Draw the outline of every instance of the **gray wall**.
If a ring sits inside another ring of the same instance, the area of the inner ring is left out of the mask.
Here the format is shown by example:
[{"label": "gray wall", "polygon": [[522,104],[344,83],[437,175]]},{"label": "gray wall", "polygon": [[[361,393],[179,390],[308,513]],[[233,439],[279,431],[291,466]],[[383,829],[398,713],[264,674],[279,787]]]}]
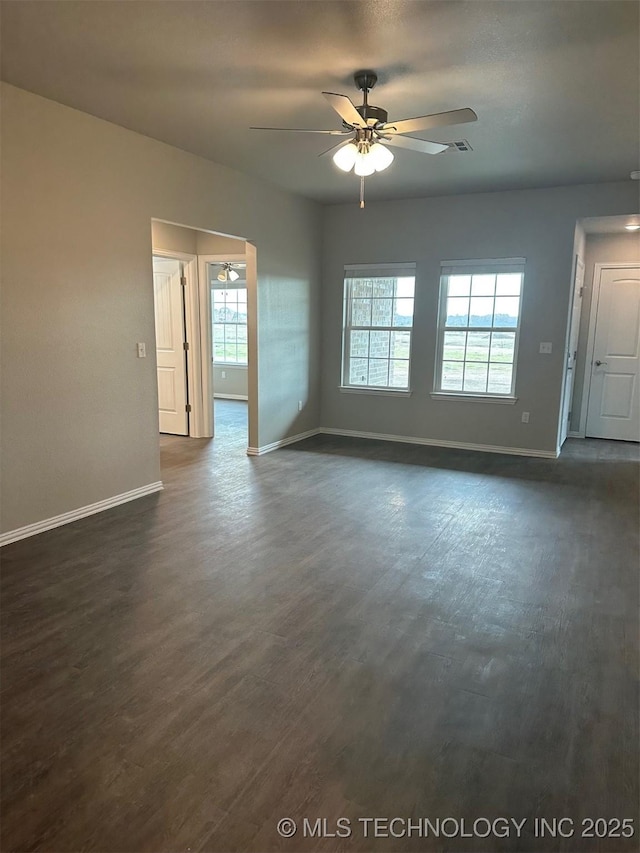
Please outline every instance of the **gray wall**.
[{"label": "gray wall", "polygon": [[[319,207],[252,178],[3,83],[2,90],[2,367],[2,439],[3,531],[15,529],[160,480],[155,357],[151,346],[146,359],[136,359],[136,341],[154,341],[150,221],[152,217],[252,239],[257,247],[258,273],[259,396],[258,438],[261,446],[318,425]],[[305,400],[304,412],[298,413],[299,399]]]},{"label": "gray wall", "polygon": [[248,372],[247,367],[230,365],[214,365],[213,374],[213,387],[214,397],[222,397],[226,396],[237,397],[247,397],[248,389]]},{"label": "gray wall", "polygon": [[211,234],[191,228],[164,222],[152,221],[151,226],[153,247],[160,250],[181,252],[189,254],[245,254],[245,240],[216,234]]},{"label": "gray wall", "polygon": [[[555,452],[556,444],[576,220],[582,217],[631,213],[637,205],[637,188],[630,182],[377,203],[369,203],[362,212],[355,204],[330,206],[324,210],[322,365],[321,424],[325,427],[446,441]],[[519,401],[513,406],[483,402],[431,400],[430,393],[433,389],[440,261],[452,259],[526,257],[526,266],[516,392]],[[417,263],[416,294],[412,359],[412,396],[400,398],[340,392],[343,268],[345,264],[407,262]],[[553,355],[539,355],[538,348],[541,341],[552,341]],[[520,423],[523,410],[530,411],[530,424]]]},{"label": "gray wall", "polygon": [[[194,229],[177,226],[161,222],[153,221],[151,224],[152,242],[152,246],[154,250],[170,251],[196,255],[197,251],[198,232]],[[244,249],[244,243],[242,245]]]},{"label": "gray wall", "polygon": [[585,279],[578,346],[578,353],[576,361],[576,371],[570,427],[572,431],[580,431],[580,417],[583,395],[583,388],[586,366],[586,355],[594,280],[595,264],[607,262],[633,263],[640,264],[640,235],[628,232],[615,234],[590,234],[586,236],[585,251]]},{"label": "gray wall", "polygon": [[226,237],[221,235],[209,234],[202,232],[197,232],[197,253],[202,255],[207,254],[244,254],[245,249],[244,242],[230,237]]}]

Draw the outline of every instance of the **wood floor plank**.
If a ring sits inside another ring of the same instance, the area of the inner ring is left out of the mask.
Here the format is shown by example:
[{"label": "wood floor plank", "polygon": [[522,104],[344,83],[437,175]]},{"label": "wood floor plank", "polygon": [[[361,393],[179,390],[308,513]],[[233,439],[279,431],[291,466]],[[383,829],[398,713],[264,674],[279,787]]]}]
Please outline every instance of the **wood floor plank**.
[{"label": "wood floor plank", "polygon": [[[2,827],[2,851],[211,851],[347,851],[441,851],[445,853],[629,853],[638,849],[638,447],[626,443],[569,440],[559,460],[529,459],[334,437],[316,437],[257,459],[247,457],[245,404],[219,401],[215,441],[161,437],[163,492],[2,549]],[[522,837],[373,837],[362,832],[363,818],[527,818]],[[586,816],[635,820],[634,838],[534,837],[534,819],[570,817],[577,827]],[[301,834],[304,819],[326,818],[328,831],[344,816],[355,830],[347,837]],[[292,839],[279,836],[277,822],[292,817],[300,828]]]}]

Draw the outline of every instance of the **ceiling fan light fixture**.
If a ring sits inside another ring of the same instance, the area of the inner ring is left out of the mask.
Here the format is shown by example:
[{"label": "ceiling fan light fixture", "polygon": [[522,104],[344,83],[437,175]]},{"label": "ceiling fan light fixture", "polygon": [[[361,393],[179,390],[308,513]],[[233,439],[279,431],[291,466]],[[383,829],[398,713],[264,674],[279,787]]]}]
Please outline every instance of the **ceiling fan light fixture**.
[{"label": "ceiling fan light fixture", "polygon": [[223,264],[221,269],[217,276],[217,280],[222,282],[235,281],[239,279],[239,274],[232,268],[230,263],[227,262]]},{"label": "ceiling fan light fixture", "polygon": [[[438,154],[454,147],[454,143],[438,143],[423,139],[404,135],[445,126],[477,121],[478,116],[470,107],[389,122],[387,110],[368,103],[368,96],[379,78],[373,70],[361,70],[354,74],[355,87],[363,93],[363,103],[357,108],[348,96],[326,91],[322,93],[329,105],[342,120],[341,129],[316,129],[269,127],[252,127],[251,130],[323,134],[342,136],[354,133],[352,139],[339,142],[324,152],[320,156],[331,153],[334,164],[342,171],[349,172],[353,169],[360,180],[360,206],[364,208],[364,178],[388,168],[395,158],[386,145],[396,146],[427,154]],[[631,178],[640,177],[640,172],[632,172]],[[378,139],[384,140],[387,144],[379,144]]]},{"label": "ceiling fan light fixture", "polygon": [[336,166],[345,172],[349,172],[354,166],[358,153],[358,148],[354,142],[351,142],[337,150],[332,159]]},{"label": "ceiling fan light fixture", "polygon": [[371,176],[376,170],[374,159],[368,152],[357,153],[354,169],[355,174],[361,177]]},{"label": "ceiling fan light fixture", "polygon": [[382,171],[390,166],[394,159],[393,153],[385,146],[379,143],[374,143],[370,148],[368,156],[373,162],[376,171]]}]

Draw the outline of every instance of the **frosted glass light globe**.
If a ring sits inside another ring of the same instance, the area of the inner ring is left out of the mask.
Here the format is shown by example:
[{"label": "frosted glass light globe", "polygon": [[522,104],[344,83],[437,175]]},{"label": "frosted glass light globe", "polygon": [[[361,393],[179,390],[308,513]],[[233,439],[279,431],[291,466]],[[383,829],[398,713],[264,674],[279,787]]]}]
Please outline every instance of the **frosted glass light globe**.
[{"label": "frosted glass light globe", "polygon": [[340,148],[333,156],[333,161],[337,167],[346,172],[349,172],[353,167],[358,156],[358,150],[356,145],[352,141],[349,144]]},{"label": "frosted glass light globe", "polygon": [[390,150],[380,143],[374,143],[371,147],[368,155],[372,160],[376,171],[381,171],[387,168],[394,161],[394,155]]},{"label": "frosted glass light globe", "polygon": [[354,168],[355,174],[361,177],[365,177],[373,174],[376,170],[374,160],[369,153],[364,153],[366,154],[359,153],[356,158]]}]

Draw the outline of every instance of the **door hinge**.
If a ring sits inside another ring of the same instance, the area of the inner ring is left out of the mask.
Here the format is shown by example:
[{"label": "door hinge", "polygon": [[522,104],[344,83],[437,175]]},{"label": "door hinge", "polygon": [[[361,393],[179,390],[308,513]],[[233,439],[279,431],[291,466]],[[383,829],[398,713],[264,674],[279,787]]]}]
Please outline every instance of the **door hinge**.
[{"label": "door hinge", "polygon": [[581,285],[579,293],[579,297],[582,298],[583,296],[584,291],[585,287]]},{"label": "door hinge", "polygon": [[180,280],[180,284],[184,287],[186,287],[187,283],[187,280],[185,276],[181,276]]},{"label": "door hinge", "polygon": [[188,351],[190,347],[188,342],[184,342],[183,345],[183,349],[186,351]]},{"label": "door hinge", "polygon": [[191,404],[186,404],[185,409],[187,413],[191,413],[192,409]]}]

